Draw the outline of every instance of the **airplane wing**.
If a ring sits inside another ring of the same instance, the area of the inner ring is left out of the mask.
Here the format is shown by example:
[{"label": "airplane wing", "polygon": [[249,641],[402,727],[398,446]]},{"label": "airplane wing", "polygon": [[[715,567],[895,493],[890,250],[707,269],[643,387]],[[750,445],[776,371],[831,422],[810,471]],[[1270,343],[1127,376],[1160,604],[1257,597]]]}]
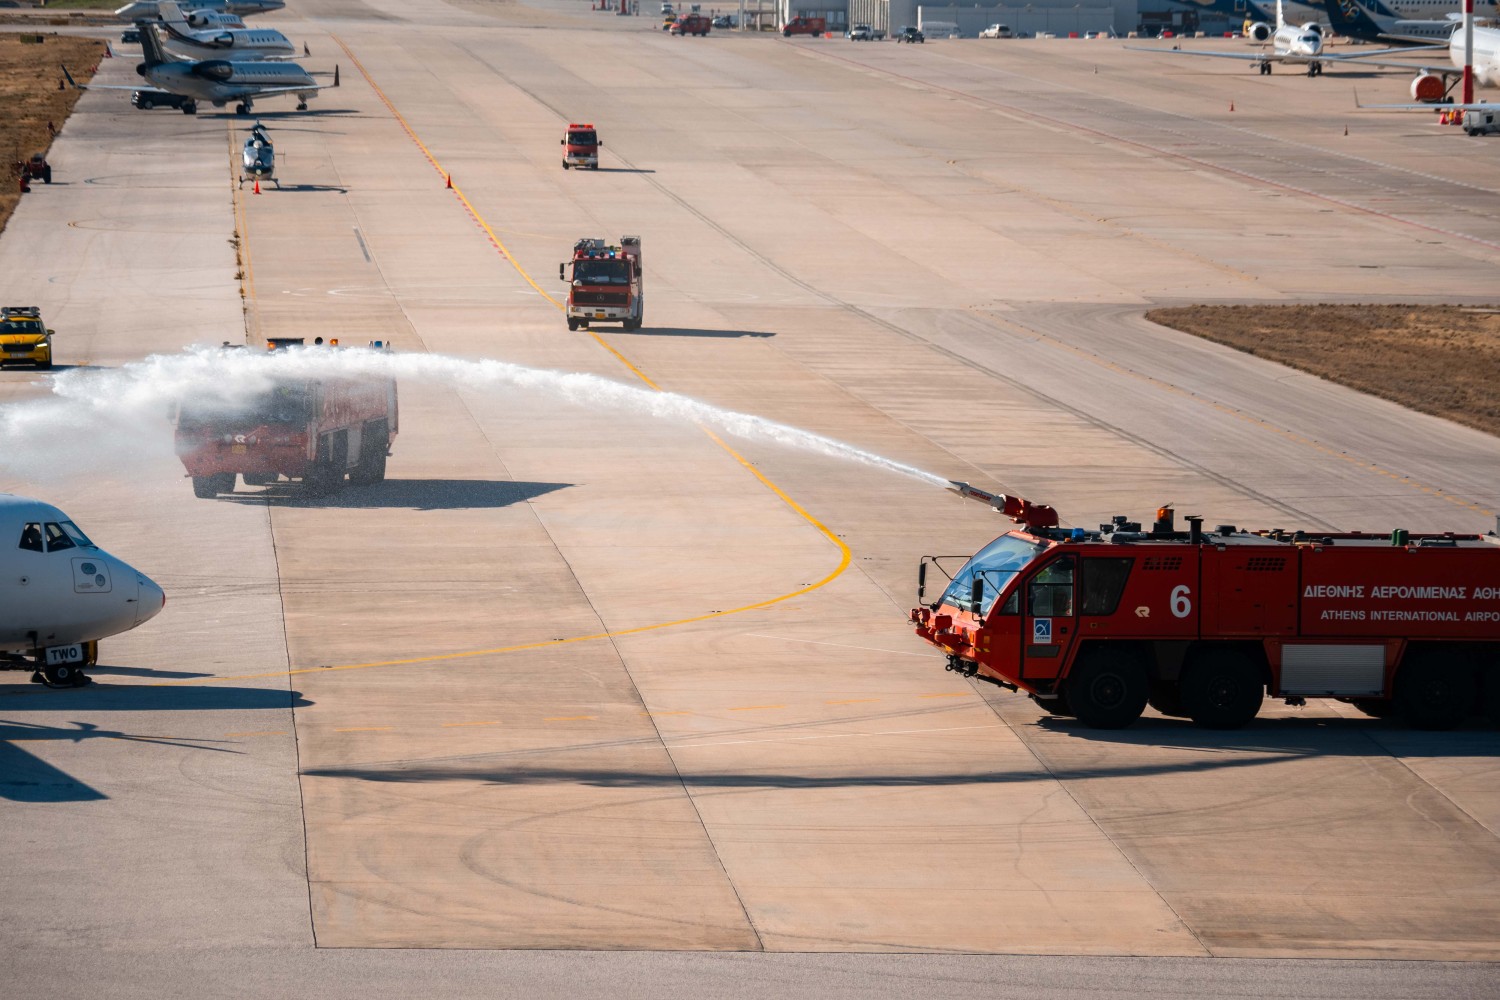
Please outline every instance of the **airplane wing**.
[{"label": "airplane wing", "polygon": [[1127,49],[1152,53],[1224,58],[1261,62],[1266,61],[1293,61],[1302,57],[1288,56],[1278,56],[1273,53],[1254,54],[1226,53],[1187,49],[1167,49],[1151,48],[1140,46],[1123,46]]},{"label": "airplane wing", "polygon": [[325,89],[332,89],[340,86],[340,70],[336,64],[333,82],[328,84],[304,85],[292,85],[256,88],[253,92],[244,95],[252,99],[283,94],[305,93]]},{"label": "airplane wing", "polygon": [[106,85],[93,83],[81,85],[74,80],[66,67],[61,66],[63,73],[69,84],[76,90],[105,89],[148,93],[169,94],[172,92],[143,83],[138,85]]},{"label": "airplane wing", "polygon": [[[1437,43],[1427,39],[1417,39],[1412,40],[1425,42],[1429,44],[1403,46],[1391,48],[1377,49],[1366,52],[1353,53],[1345,55],[1329,55],[1325,58],[1347,60],[1362,60],[1374,57],[1397,54],[1412,54],[1430,50],[1447,52],[1449,45],[1445,42]],[[1408,36],[1382,36],[1390,38],[1400,38]]]}]

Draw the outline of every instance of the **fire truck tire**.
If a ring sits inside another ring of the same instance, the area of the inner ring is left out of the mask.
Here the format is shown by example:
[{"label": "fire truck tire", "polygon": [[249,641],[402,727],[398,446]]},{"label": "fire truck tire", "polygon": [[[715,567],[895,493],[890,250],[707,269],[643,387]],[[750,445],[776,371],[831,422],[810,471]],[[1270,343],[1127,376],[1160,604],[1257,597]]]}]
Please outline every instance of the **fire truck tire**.
[{"label": "fire truck tire", "polygon": [[570,165],[567,160],[564,159],[562,162],[562,166],[564,170],[570,169]]},{"label": "fire truck tire", "polygon": [[1243,652],[1233,648],[1213,650],[1197,658],[1188,666],[1180,685],[1181,701],[1185,714],[1201,727],[1211,729],[1237,729],[1247,724],[1257,715],[1263,701],[1265,688],[1263,676],[1255,663]]},{"label": "fire truck tire", "polygon": [[1070,675],[1063,691],[1076,717],[1087,726],[1098,729],[1118,729],[1129,725],[1139,718],[1145,708],[1149,691],[1149,683],[1146,671],[1137,658],[1125,651],[1096,648],[1085,653]]},{"label": "fire truck tire", "polygon": [[1472,665],[1462,658],[1439,658],[1438,654],[1422,651],[1411,651],[1395,679],[1394,702],[1400,713],[1412,728],[1424,730],[1450,730],[1461,724],[1474,706],[1478,692]]},{"label": "fire truck tire", "polygon": [[575,318],[569,317],[567,320],[568,329],[571,331],[576,331],[579,325],[578,322]]},{"label": "fire truck tire", "polygon": [[1346,702],[1365,715],[1377,719],[1387,719],[1397,715],[1397,710],[1392,700],[1387,699],[1365,698],[1347,698],[1339,700]]},{"label": "fire truck tire", "polygon": [[1175,682],[1153,681],[1150,686],[1150,693],[1147,704],[1161,715],[1180,718],[1188,718],[1183,706],[1180,686]]},{"label": "fire truck tire", "polygon": [[192,480],[194,495],[198,498],[214,498],[220,494],[234,492],[235,473],[219,473],[205,476],[193,476]]},{"label": "fire truck tire", "polygon": [[387,454],[389,447],[389,439],[384,420],[368,424],[362,438],[360,461],[350,473],[350,483],[358,485],[366,485],[380,482],[385,479]]}]

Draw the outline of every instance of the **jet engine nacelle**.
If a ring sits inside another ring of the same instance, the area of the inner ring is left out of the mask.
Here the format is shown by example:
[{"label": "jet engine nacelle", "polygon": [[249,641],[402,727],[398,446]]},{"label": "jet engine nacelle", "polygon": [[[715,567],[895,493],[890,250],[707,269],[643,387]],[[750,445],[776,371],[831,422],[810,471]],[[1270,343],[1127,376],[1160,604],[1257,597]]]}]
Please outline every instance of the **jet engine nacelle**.
[{"label": "jet engine nacelle", "polygon": [[139,64],[135,68],[137,74],[142,77],[145,77],[147,66],[144,62]]},{"label": "jet engine nacelle", "polygon": [[1301,32],[1314,34],[1322,37],[1323,33],[1323,29],[1322,25],[1316,22],[1308,22],[1301,25],[1299,29]]},{"label": "jet engine nacelle", "polygon": [[1272,37],[1274,30],[1272,26],[1264,22],[1255,22],[1247,27],[1245,31],[1246,37],[1258,42],[1263,42],[1267,41]]},{"label": "jet engine nacelle", "polygon": [[233,77],[233,64],[224,60],[211,60],[195,64],[192,68],[192,72],[196,75],[221,82],[227,82]]},{"label": "jet engine nacelle", "polygon": [[1436,103],[1444,97],[1446,90],[1443,78],[1437,74],[1427,73],[1420,73],[1411,81],[1410,91],[1413,101],[1431,103]]}]

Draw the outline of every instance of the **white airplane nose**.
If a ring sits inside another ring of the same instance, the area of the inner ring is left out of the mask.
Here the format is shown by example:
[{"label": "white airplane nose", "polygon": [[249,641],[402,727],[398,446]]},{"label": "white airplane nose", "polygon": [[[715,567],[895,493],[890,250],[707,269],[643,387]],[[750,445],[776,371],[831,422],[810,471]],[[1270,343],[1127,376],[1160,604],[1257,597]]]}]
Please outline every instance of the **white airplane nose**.
[{"label": "white airplane nose", "polygon": [[137,573],[138,587],[137,612],[136,625],[141,624],[157,615],[164,608],[166,597],[162,588],[143,574]]}]

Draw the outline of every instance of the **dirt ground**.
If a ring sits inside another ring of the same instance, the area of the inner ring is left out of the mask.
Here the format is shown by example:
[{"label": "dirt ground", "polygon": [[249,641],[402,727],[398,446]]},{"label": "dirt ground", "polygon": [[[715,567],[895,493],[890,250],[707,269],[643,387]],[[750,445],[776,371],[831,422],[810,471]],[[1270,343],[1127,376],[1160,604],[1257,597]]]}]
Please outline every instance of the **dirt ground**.
[{"label": "dirt ground", "polygon": [[[82,92],[71,88],[57,89],[62,75],[59,66],[63,64],[80,84],[92,78],[94,67],[103,55],[104,44],[101,40],[42,33],[42,44],[21,43],[22,34],[0,32],[0,128],[0,227],[1,231],[20,200],[17,164],[50,147],[49,121],[60,130]],[[33,193],[25,197],[40,197],[45,185],[33,181]]]},{"label": "dirt ground", "polygon": [[1367,393],[1492,434],[1500,435],[1500,307],[1316,305],[1308,306],[1197,306],[1152,310],[1146,317],[1154,322],[1244,351]]}]

